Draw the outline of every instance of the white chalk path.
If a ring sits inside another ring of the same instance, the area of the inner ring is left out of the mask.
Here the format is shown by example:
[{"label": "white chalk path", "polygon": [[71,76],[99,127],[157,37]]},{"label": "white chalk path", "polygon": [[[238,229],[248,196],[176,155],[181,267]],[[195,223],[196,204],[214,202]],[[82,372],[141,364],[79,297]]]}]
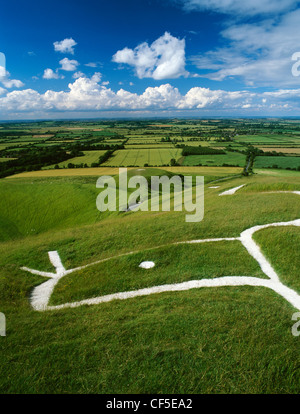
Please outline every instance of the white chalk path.
[{"label": "white chalk path", "polygon": [[[65,304],[53,306],[49,306],[49,301],[55,287],[61,278],[76,271],[116,258],[139,252],[132,252],[100,260],[77,268],[66,270],[61,261],[58,252],[54,251],[48,252],[50,261],[56,269],[56,273],[45,272],[25,267],[20,268],[31,273],[49,278],[46,282],[34,288],[30,300],[32,307],[38,311],[55,310],[67,308],[73,308],[85,305],[94,305],[118,299],[123,300],[140,296],[144,296],[156,293],[179,291],[183,291],[197,288],[206,287],[243,286],[254,286],[265,287],[271,289],[289,302],[296,309],[300,310],[300,295],[292,289],[286,286],[280,281],[279,277],[252,237],[255,232],[265,228],[283,226],[296,226],[300,227],[300,219],[292,221],[273,223],[255,226],[246,230],[241,233],[240,237],[232,238],[223,238],[205,239],[177,242],[169,245],[201,243],[224,241],[232,241],[237,240],[241,242],[248,252],[258,263],[263,272],[267,275],[269,279],[264,279],[255,277],[241,276],[227,276],[210,279],[193,280],[175,284],[162,285],[131,291],[121,292]],[[300,191],[284,191],[284,193],[291,193],[300,195]],[[147,249],[148,251],[162,247],[158,247]],[[227,192],[227,195],[235,194]]]}]

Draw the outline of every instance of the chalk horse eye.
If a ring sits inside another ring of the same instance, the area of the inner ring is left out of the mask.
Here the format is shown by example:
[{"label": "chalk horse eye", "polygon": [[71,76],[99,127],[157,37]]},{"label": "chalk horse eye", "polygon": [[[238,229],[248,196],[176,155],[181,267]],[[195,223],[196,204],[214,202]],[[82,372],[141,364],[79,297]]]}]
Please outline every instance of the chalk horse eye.
[{"label": "chalk horse eye", "polygon": [[149,269],[154,267],[155,265],[156,264],[152,261],[144,261],[140,263],[139,267],[145,269]]}]

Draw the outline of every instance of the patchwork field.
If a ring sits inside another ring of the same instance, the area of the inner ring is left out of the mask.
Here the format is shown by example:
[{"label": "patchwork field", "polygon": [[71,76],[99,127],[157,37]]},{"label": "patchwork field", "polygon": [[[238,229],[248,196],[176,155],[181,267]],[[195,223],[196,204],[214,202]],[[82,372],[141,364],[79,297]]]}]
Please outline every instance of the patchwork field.
[{"label": "patchwork field", "polygon": [[[253,168],[269,168],[275,166],[280,169],[292,168],[297,170],[299,166],[300,154],[300,122],[285,120],[237,120],[191,120],[187,121],[173,120],[166,124],[164,120],[154,124],[148,121],[104,121],[100,123],[89,121],[46,121],[31,123],[5,123],[0,130],[0,159],[14,160],[10,164],[2,163],[0,172],[2,177],[29,170],[34,171],[44,169],[65,168],[71,163],[73,168],[92,167],[98,167],[158,166],[180,165],[189,166],[199,165],[212,166],[236,166],[243,167],[247,165],[246,159],[251,152],[257,158]],[[184,147],[220,149],[227,153],[222,155],[182,155]],[[45,156],[40,161],[37,150],[51,150],[52,156]],[[282,154],[291,155],[296,159],[281,159]],[[268,153],[272,153],[277,158],[270,161]],[[267,152],[266,157],[262,158],[262,152]],[[25,155],[26,161],[22,161]]]},{"label": "patchwork field", "polygon": [[[86,164],[89,168],[93,162],[94,163],[98,162],[100,156],[101,156],[106,152],[104,151],[84,151],[84,155],[82,156],[71,158],[66,161],[62,162],[58,164],[59,168],[65,168],[67,167],[69,163],[74,164]],[[47,169],[50,168],[54,168],[53,164],[52,166],[46,167]]]},{"label": "patchwork field", "polygon": [[141,167],[147,164],[150,166],[154,166],[169,165],[172,158],[177,159],[181,156],[181,149],[167,148],[169,149],[164,148],[160,149],[141,149],[123,150],[117,151],[113,155],[108,161],[103,164],[105,166],[139,166]]},{"label": "patchwork field", "polygon": [[268,151],[273,152],[271,151],[279,152],[287,154],[300,154],[300,147],[284,147],[280,146],[278,147],[259,147],[257,148],[261,149],[265,151]]}]

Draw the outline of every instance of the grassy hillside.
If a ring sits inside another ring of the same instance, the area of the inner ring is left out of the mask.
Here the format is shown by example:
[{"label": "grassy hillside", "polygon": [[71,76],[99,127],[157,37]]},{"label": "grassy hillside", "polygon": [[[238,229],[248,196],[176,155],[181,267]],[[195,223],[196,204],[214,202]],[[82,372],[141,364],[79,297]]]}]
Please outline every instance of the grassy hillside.
[{"label": "grassy hillside", "polygon": [[[300,218],[300,197],[292,194],[265,194],[265,191],[300,190],[300,173],[268,175],[266,171],[251,177],[235,177],[205,185],[205,216],[201,223],[185,223],[185,212],[157,212],[99,213],[96,207],[96,177],[16,178],[0,180],[1,195],[0,250],[0,311],[5,313],[7,320],[7,336],[0,339],[0,392],[53,393],[300,393],[299,339],[291,335],[293,307],[273,291],[260,287],[231,287],[194,289],[189,291],[163,293],[97,305],[43,312],[33,311],[28,299],[33,287],[45,282],[45,278],[22,271],[20,267],[24,266],[45,271],[54,271],[46,252],[57,250],[66,269],[82,266],[105,258],[113,258],[60,279],[51,299],[53,305],[126,290],[197,279],[228,275],[266,277],[256,262],[237,241],[190,245],[173,243],[187,240],[239,236],[242,231],[255,225]],[[266,228],[254,236],[284,282],[300,293],[298,271],[300,262],[299,245],[299,228]],[[218,193],[243,184],[247,185],[233,196],[220,198]],[[148,271],[137,267],[142,260],[153,260],[156,266]],[[130,252],[136,253],[119,258],[115,257]]]}]

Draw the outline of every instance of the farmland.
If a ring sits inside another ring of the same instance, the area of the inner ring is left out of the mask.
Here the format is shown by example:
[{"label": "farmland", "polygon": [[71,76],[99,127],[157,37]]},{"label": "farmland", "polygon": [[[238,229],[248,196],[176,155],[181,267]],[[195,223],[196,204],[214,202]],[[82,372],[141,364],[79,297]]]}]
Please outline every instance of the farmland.
[{"label": "farmland", "polygon": [[289,156],[282,157],[280,156],[275,157],[273,156],[269,157],[269,156],[260,157],[258,156],[255,161],[255,167],[260,168],[265,167],[266,168],[276,165],[276,168],[286,169],[287,168],[297,168],[300,166],[299,161],[300,161],[299,157]]},{"label": "farmland", "polygon": [[187,166],[190,165],[201,165],[210,166],[212,165],[216,166],[231,165],[236,166],[243,167],[245,163],[245,155],[238,153],[227,153],[224,155],[192,155],[185,157],[183,164]]},{"label": "farmland", "polygon": [[108,161],[103,164],[105,166],[125,166],[123,167],[132,166],[144,166],[147,164],[153,166],[158,166],[169,165],[171,158],[177,159],[180,157],[181,151],[180,149],[172,148],[160,148],[162,149],[157,148],[155,149],[128,149],[116,151],[113,155]]},{"label": "farmland", "polygon": [[[259,120],[184,120],[172,119],[174,120],[152,122],[146,121],[55,121],[16,123],[2,123],[0,130],[0,141],[1,177],[32,170],[53,169],[111,167],[154,167],[175,165],[190,166],[211,166],[244,167],[248,164],[247,157],[251,154],[257,158],[253,164],[253,168],[263,168],[296,169],[300,168],[300,123],[282,119],[274,120],[263,119]],[[223,150],[223,154],[199,155],[183,155],[184,147],[207,148]],[[39,150],[52,150],[51,158],[55,162],[48,161],[46,156],[39,160]],[[21,161],[26,157],[26,162]]]},{"label": "farmland", "polygon": [[[59,163],[58,166],[60,168],[66,168],[70,163],[75,165],[82,164],[87,165],[85,166],[90,167],[92,164],[97,162],[100,156],[101,156],[106,152],[104,151],[98,151],[94,150],[96,151],[84,151],[82,156],[78,157],[71,158],[66,161]],[[53,166],[50,166],[46,168],[53,168]]]}]

